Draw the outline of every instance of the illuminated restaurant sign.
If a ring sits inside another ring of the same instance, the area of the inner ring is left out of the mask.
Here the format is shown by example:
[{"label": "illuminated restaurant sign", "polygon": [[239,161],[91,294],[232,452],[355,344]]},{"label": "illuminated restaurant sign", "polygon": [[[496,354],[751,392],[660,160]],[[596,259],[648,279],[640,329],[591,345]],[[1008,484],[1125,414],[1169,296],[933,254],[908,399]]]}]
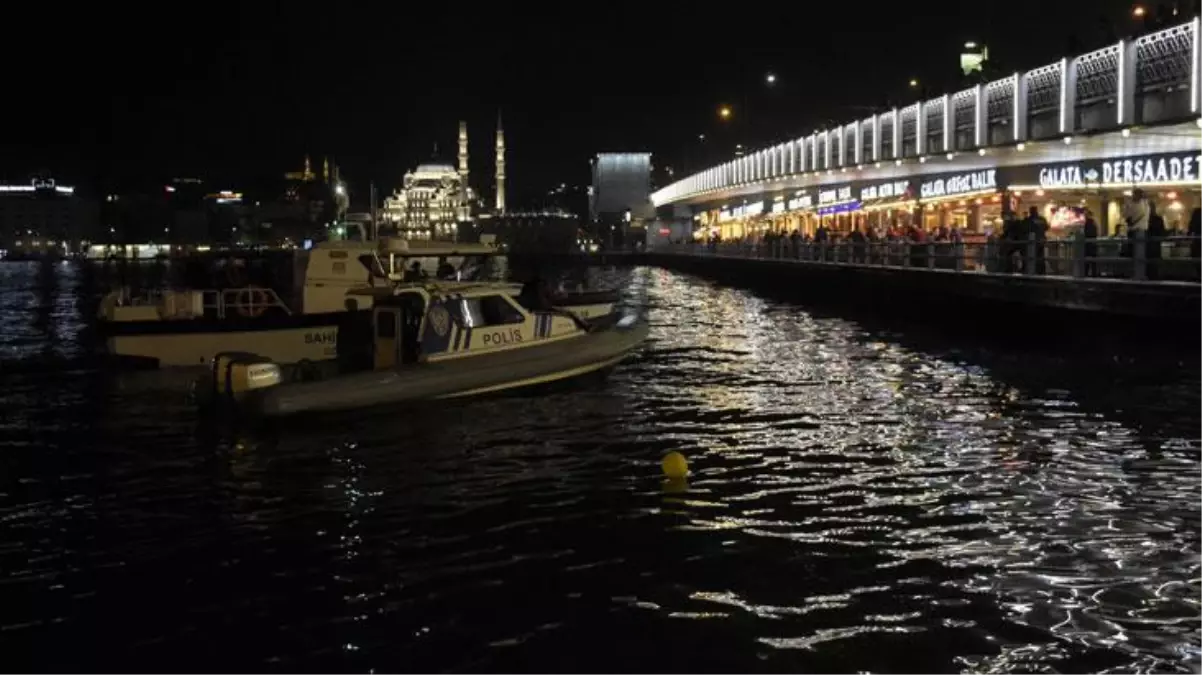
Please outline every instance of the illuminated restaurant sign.
[{"label": "illuminated restaurant sign", "polygon": [[756,216],[762,214],[764,210],[764,204],[762,201],[735,207],[732,213],[734,218],[740,218]]},{"label": "illuminated restaurant sign", "polygon": [[1100,183],[1105,184],[1137,185],[1151,183],[1196,183],[1199,179],[1199,156],[1195,153],[1178,154],[1049,165],[1039,169],[1039,186],[1047,188],[1060,188],[1083,187]]},{"label": "illuminated restaurant sign", "polygon": [[829,190],[823,190],[819,192],[819,205],[852,200],[852,191],[851,186],[843,186]]},{"label": "illuminated restaurant sign", "polygon": [[788,210],[795,210],[813,207],[813,196],[808,194],[806,195],[798,196],[788,200],[787,205]]},{"label": "illuminated restaurant sign", "polygon": [[922,183],[920,189],[920,194],[923,199],[935,198],[996,189],[996,169],[989,169],[980,171],[958,174],[945,178],[941,178]]},{"label": "illuminated restaurant sign", "polygon": [[895,198],[905,196],[909,189],[909,180],[895,181],[869,186],[860,190],[860,200],[864,201],[876,199]]}]

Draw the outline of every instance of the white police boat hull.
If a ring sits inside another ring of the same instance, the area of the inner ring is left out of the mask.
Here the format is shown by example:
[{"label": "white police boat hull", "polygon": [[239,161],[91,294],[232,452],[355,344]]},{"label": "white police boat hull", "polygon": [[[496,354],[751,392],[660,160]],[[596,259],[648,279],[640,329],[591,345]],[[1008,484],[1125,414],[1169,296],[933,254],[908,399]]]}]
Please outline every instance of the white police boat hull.
[{"label": "white police boat hull", "polygon": [[[220,400],[234,401],[239,410],[255,415],[277,417],[316,412],[349,410],[416,400],[459,397],[509,390],[567,379],[612,367],[641,345],[649,333],[646,323],[630,317],[601,329],[562,311],[530,311],[517,302],[503,285],[480,285],[470,288],[449,284],[444,288],[430,285],[401,288],[394,297],[374,300],[370,370],[344,373],[315,381],[289,381],[284,371],[258,356],[240,354],[215,358],[212,388]],[[257,379],[235,376],[253,367]]]}]

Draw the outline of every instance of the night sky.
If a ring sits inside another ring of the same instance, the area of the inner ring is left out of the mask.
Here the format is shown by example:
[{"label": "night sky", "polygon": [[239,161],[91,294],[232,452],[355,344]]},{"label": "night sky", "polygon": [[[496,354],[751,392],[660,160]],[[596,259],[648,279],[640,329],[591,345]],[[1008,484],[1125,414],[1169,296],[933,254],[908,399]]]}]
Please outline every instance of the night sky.
[{"label": "night sky", "polygon": [[[11,25],[5,49],[8,130],[0,171],[14,181],[40,168],[99,190],[160,183],[172,175],[196,175],[241,188],[299,167],[303,153],[335,155],[354,191],[365,192],[368,179],[390,190],[404,171],[438,151],[443,161],[454,161],[457,120],[469,120],[474,185],[491,191],[492,135],[498,108],[504,111],[512,201],[523,202],[561,182],[587,182],[589,157],[600,150],[652,151],[659,166],[675,165],[680,172],[729,157],[736,141],[754,145],[807,133],[830,121],[843,122],[895,101],[913,101],[906,82],[917,76],[931,95],[965,86],[957,69],[959,48],[967,39],[987,43],[999,73],[1041,65],[1136,30],[1129,2],[1023,0],[1011,2],[790,3],[791,8],[725,3],[687,5],[572,3],[549,10],[512,6],[478,10],[472,3],[254,4],[253,9],[207,4],[67,8],[26,7]],[[734,106],[735,120],[720,125],[714,112],[722,102]],[[767,71],[779,77],[774,89],[763,85]],[[1193,11],[1183,4],[1180,22]]]}]

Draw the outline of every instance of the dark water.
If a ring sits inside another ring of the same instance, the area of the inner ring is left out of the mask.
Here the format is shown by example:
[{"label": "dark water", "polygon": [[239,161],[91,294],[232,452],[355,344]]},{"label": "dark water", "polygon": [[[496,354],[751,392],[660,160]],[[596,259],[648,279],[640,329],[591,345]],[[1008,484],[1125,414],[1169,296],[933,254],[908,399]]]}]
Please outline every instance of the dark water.
[{"label": "dark water", "polygon": [[[9,263],[0,267],[0,649],[7,670],[422,671],[1197,671],[1199,667],[1199,365],[1170,353],[1132,362],[1078,354],[1014,352],[859,324],[663,271],[628,271],[631,303],[645,305],[654,324],[652,343],[602,384],[581,384],[545,396],[495,399],[309,423],[299,430],[250,436],[213,429],[194,420],[182,378],[159,374],[105,374],[88,365],[87,281],[75,267]],[[687,487],[662,483],[658,459],[671,448],[687,454],[693,472]]]}]

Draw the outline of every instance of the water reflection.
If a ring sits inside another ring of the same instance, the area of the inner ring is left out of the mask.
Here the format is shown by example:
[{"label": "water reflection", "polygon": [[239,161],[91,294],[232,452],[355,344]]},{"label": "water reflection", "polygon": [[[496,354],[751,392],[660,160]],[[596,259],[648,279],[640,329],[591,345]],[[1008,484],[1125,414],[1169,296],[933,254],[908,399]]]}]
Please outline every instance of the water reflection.
[{"label": "water reflection", "polygon": [[[48,669],[177,668],[181,655],[201,670],[434,670],[1127,671],[1196,671],[1199,666],[1198,368],[1094,361],[1086,355],[1012,353],[831,317],[661,270],[622,272],[629,307],[646,312],[654,327],[647,349],[608,378],[547,393],[361,414],[253,435],[196,425],[180,384],[162,376],[109,375],[79,364],[32,373],[2,372],[0,439],[8,470],[0,479],[0,641],[14,662]],[[35,268],[0,267],[10,282],[0,293],[2,363],[35,357],[76,358],[87,348],[78,327],[80,286],[65,273],[51,281]],[[688,481],[664,481],[658,460],[672,449],[689,458]]]}]

